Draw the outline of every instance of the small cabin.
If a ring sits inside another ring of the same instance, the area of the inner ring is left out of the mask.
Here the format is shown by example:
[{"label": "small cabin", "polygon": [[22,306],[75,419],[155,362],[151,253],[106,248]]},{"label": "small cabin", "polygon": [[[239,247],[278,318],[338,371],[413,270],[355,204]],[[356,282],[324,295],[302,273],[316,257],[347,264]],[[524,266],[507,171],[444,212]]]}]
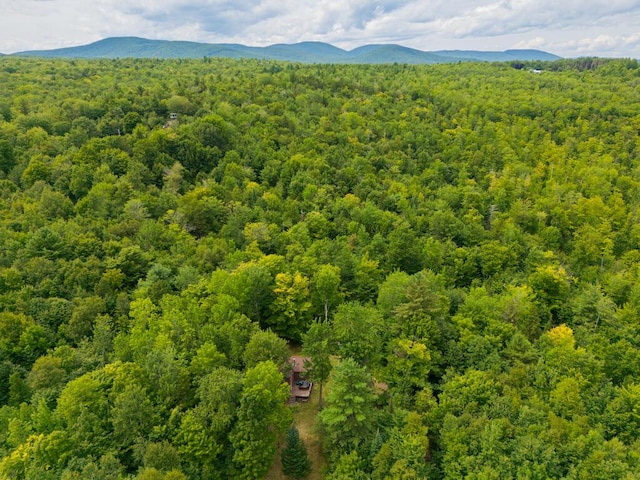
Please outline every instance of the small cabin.
[{"label": "small cabin", "polygon": [[289,376],[290,394],[290,400],[294,402],[303,401],[307,401],[311,394],[313,383],[307,380],[305,375],[306,371],[304,367],[304,362],[310,360],[309,358],[297,355],[290,357],[291,372]]},{"label": "small cabin", "polygon": [[163,128],[166,129],[172,127],[176,123],[178,118],[178,114],[174,112],[169,114],[169,120],[164,124]]}]

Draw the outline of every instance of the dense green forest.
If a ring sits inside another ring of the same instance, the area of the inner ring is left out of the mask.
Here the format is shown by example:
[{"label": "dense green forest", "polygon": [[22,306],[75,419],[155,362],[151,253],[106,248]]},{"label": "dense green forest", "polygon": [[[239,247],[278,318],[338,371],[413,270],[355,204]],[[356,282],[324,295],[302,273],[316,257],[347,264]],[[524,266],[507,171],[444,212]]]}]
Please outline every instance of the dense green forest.
[{"label": "dense green forest", "polygon": [[284,472],[310,471],[292,418],[286,374],[291,348],[310,356],[309,375],[326,393],[316,424],[326,460],[321,476],[328,479],[640,479],[640,67],[636,61],[568,60],[540,65],[466,64],[427,66],[383,65],[303,65],[245,60],[51,60],[2,57],[0,67],[0,479],[166,479],[255,479],[265,477],[281,449]]}]

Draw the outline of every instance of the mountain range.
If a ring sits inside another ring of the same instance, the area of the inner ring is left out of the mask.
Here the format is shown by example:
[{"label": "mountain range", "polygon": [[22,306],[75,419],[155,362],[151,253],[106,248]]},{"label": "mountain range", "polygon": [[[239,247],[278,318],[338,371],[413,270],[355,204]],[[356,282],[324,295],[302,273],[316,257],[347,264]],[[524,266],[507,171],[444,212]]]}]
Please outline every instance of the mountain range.
[{"label": "mountain range", "polygon": [[255,47],[238,44],[213,44],[183,41],[154,40],[135,37],[114,37],[104,39],[87,45],[57,49],[25,51],[12,54],[12,56],[55,58],[192,58],[214,57],[263,59],[309,63],[341,63],[364,64],[389,63],[422,64],[448,63],[466,61],[553,61],[561,57],[539,50],[474,51],[460,50],[423,51],[393,44],[365,45],[348,51],[323,42],[304,42],[292,44],[276,44],[264,47]]}]

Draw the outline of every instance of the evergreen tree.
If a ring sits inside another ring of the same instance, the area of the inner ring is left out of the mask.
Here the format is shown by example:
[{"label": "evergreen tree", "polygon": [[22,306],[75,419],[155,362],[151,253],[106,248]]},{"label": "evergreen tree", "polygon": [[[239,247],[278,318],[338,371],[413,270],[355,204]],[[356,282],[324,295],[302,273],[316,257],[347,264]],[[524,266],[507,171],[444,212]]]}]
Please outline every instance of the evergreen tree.
[{"label": "evergreen tree", "polygon": [[287,434],[286,444],[281,457],[283,473],[287,476],[296,479],[306,478],[309,474],[311,470],[311,463],[308,457],[306,448],[299,436],[299,432],[295,426],[291,426]]},{"label": "evergreen tree", "polygon": [[376,420],[376,411],[374,405],[376,397],[372,389],[372,379],[370,373],[351,358],[343,359],[333,370],[331,377],[332,387],[327,397],[328,406],[319,413],[319,420],[323,429],[326,448],[328,452],[335,453],[349,451],[367,442],[377,427]]}]

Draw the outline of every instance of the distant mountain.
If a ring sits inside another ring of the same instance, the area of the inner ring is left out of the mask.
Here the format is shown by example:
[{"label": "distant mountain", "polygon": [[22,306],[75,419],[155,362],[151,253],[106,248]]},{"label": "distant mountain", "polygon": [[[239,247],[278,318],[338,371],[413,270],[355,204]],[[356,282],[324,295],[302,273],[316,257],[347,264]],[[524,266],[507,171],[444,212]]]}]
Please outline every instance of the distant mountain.
[{"label": "distant mountain", "polygon": [[458,58],[462,58],[466,60],[477,61],[499,62],[506,61],[553,61],[562,58],[556,55],[542,51],[529,49],[517,50],[512,49],[501,52],[495,51],[474,51],[452,50],[444,50],[433,52],[434,54],[445,57]]},{"label": "distant mountain", "polygon": [[355,49],[348,52],[349,60],[355,63],[395,63],[418,64],[425,64],[444,63],[462,61],[467,61],[463,58],[450,58],[438,55],[432,52],[427,52],[398,45],[366,45]]},{"label": "distant mountain", "polygon": [[269,46],[263,48],[264,58],[288,61],[292,61],[308,63],[339,63],[344,57],[347,52],[339,48],[329,44],[320,42],[303,42],[294,44],[277,44]]},{"label": "distant mountain", "polygon": [[321,42],[304,42],[293,44],[277,44],[264,47],[252,47],[239,44],[211,44],[183,41],[153,40],[135,37],[117,37],[101,40],[88,45],[49,50],[26,51],[13,54],[19,56],[54,58],[192,58],[215,57],[264,59],[310,63],[347,63],[366,64],[389,63],[427,64],[471,61],[555,60],[561,57],[538,50],[509,50],[502,52],[491,52],[452,50],[428,52],[396,45],[365,45],[349,51]]}]

